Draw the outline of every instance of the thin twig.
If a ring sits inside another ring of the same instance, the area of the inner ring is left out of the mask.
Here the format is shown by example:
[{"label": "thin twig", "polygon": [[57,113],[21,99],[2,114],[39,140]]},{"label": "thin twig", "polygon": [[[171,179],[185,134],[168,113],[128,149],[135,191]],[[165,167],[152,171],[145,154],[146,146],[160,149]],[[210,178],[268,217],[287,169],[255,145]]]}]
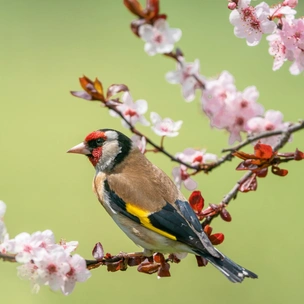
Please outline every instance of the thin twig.
[{"label": "thin twig", "polygon": [[[304,128],[304,120],[300,120],[299,123],[291,124],[293,125],[289,126],[287,130],[280,130],[270,131],[264,132],[254,136],[248,136],[247,138],[237,145],[233,147],[223,149],[222,152],[235,151],[239,150],[244,147],[251,143],[263,138],[265,138],[277,135],[286,134],[286,139],[285,139],[287,142],[291,134],[295,132]],[[276,149],[273,149],[277,151],[278,149],[282,147],[283,146],[281,146]]]},{"label": "thin twig", "polygon": [[12,254],[8,254],[0,253],[0,259],[4,260],[2,261],[12,262],[16,262],[15,256],[17,255]]}]

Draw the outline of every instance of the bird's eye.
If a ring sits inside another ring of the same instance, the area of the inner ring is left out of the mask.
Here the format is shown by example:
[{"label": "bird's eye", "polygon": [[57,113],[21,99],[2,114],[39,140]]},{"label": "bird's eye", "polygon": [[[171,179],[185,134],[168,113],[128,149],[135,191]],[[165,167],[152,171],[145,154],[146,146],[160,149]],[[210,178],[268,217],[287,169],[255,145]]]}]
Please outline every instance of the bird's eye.
[{"label": "bird's eye", "polygon": [[96,142],[97,146],[101,146],[103,144],[104,140],[103,138],[100,138],[96,139]]},{"label": "bird's eye", "polygon": [[102,138],[98,138],[93,140],[88,141],[88,143],[87,143],[89,148],[94,149],[98,147],[101,147],[105,140]]}]

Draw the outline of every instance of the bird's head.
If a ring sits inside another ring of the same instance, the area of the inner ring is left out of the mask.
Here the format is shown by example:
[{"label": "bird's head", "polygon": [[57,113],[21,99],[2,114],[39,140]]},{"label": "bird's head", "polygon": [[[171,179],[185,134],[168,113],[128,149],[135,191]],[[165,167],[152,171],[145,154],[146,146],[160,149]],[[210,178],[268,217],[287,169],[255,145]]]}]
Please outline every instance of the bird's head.
[{"label": "bird's head", "polygon": [[121,133],[115,130],[109,129],[101,129],[88,134],[85,138],[83,142],[75,146],[67,151],[69,153],[73,153],[82,154],[86,155],[97,171],[108,172],[114,169],[115,166],[122,162],[125,157],[129,154],[132,148],[132,141],[128,137]]}]

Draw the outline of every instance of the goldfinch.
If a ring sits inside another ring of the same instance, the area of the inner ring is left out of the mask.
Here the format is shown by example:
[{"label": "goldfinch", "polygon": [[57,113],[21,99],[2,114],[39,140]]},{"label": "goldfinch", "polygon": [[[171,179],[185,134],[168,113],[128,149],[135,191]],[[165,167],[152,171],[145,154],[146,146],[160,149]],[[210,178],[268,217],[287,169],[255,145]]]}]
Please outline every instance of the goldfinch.
[{"label": "goldfinch", "polygon": [[67,153],[76,153],[86,155],[96,171],[93,181],[93,189],[98,199],[108,213],[118,225],[134,243],[144,248],[145,256],[151,256],[154,252],[171,253],[184,252],[202,256],[218,269],[232,282],[242,282],[245,277],[257,278],[256,274],[238,265],[226,257],[213,246],[204,232],[197,217],[187,201],[171,179],[160,169],[151,163],[139,150],[128,137],[117,131],[110,129],[101,129],[88,134],[83,142],[70,149]]}]

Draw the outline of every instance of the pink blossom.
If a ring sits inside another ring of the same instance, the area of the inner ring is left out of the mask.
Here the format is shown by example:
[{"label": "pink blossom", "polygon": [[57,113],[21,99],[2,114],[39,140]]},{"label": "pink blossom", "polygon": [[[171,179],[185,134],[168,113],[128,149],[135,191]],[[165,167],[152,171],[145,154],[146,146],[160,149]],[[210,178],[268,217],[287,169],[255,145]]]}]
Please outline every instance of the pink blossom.
[{"label": "pink blossom", "polygon": [[298,4],[298,0],[284,0],[282,4],[282,5],[292,7],[290,8],[295,8]]},{"label": "pink blossom", "polygon": [[[134,102],[129,92],[125,92],[122,96],[122,104],[117,103],[116,108],[133,127],[137,122],[138,122],[145,126],[149,126],[149,122],[146,119],[143,114],[147,112],[148,107],[147,102],[146,100],[138,100]],[[111,110],[110,111],[110,115],[114,117],[119,117],[119,116],[115,111]],[[126,122],[127,121],[122,120],[122,125],[127,128],[131,128],[130,127]]]},{"label": "pink blossom", "polygon": [[165,53],[170,53],[173,49],[176,42],[180,40],[182,33],[180,29],[169,28],[167,21],[164,19],[158,19],[153,25],[145,24],[139,27],[139,34],[142,39],[146,42],[144,48],[148,55],[152,56],[158,53],[162,54]]},{"label": "pink blossom", "polygon": [[233,10],[237,7],[237,4],[234,2],[229,2],[228,5],[228,9]]},{"label": "pink blossom", "polygon": [[282,30],[279,31],[280,36],[284,45],[286,49],[286,56],[288,60],[293,62],[289,70],[290,70],[291,74],[296,75],[300,74],[304,69],[304,19],[283,19]]},{"label": "pink blossom", "polygon": [[274,57],[273,70],[274,71],[278,70],[283,64],[287,59],[286,56],[286,49],[285,45],[284,45],[280,35],[276,34],[268,35],[266,39],[269,41],[269,54],[273,56]]},{"label": "pink blossom", "polygon": [[162,136],[174,137],[178,135],[179,134],[178,130],[180,129],[183,122],[181,120],[176,122],[175,122],[169,118],[166,118],[162,119],[159,114],[155,113],[156,112],[151,112],[150,118],[153,124],[152,129],[157,135]]},{"label": "pink blossom", "polygon": [[223,71],[217,79],[210,80],[206,81],[206,87],[203,93],[201,100],[203,110],[210,119],[211,121],[211,126],[215,126],[213,122],[213,118],[222,111],[225,106],[226,99],[231,99],[235,98],[236,93],[236,89],[233,76],[227,71]]},{"label": "pink blossom", "polygon": [[76,254],[68,258],[68,263],[70,267],[70,270],[65,274],[64,283],[65,284],[61,286],[62,293],[66,295],[70,294],[73,290],[75,286],[76,282],[83,282],[90,278],[91,277],[91,273],[90,272],[86,267],[86,263],[84,259],[80,256]]},{"label": "pink blossom", "polygon": [[166,76],[167,81],[172,84],[181,84],[182,92],[183,96],[187,102],[188,102],[192,101],[195,97],[195,90],[200,87],[197,81],[193,76],[200,77],[199,72],[200,67],[200,63],[198,59],[196,59],[193,63],[179,62],[177,64],[177,69],[176,71],[172,71],[167,73]]},{"label": "pink blossom", "polygon": [[141,153],[145,153],[146,149],[146,138],[143,136],[141,137],[137,135],[133,135],[131,139],[134,144],[138,147],[141,152]]},{"label": "pink blossom", "polygon": [[178,188],[181,188],[181,185],[184,184],[185,188],[189,190],[190,191],[194,190],[197,186],[197,184],[190,176],[187,172],[187,167],[183,165],[178,166],[180,167],[174,167],[172,171],[173,179],[175,183]]},{"label": "pink blossom", "polygon": [[[283,122],[283,114],[279,111],[272,110],[268,110],[265,114],[265,116],[263,117],[255,117],[249,120],[246,125],[246,129],[249,135],[257,135],[263,132],[269,131],[280,130],[286,130],[289,124],[290,123]],[[263,138],[259,140],[262,143],[270,145],[274,147],[277,144],[281,137],[281,135],[271,136],[273,137]]]},{"label": "pink blossom", "polygon": [[70,254],[76,250],[79,244],[79,242],[78,241],[74,241],[66,242],[65,240],[61,239],[59,245],[62,246],[65,251],[69,254]]},{"label": "pink blossom", "polygon": [[287,6],[283,6],[281,3],[270,8],[270,16],[271,20],[275,19],[276,18],[280,19],[284,16],[294,18],[292,17],[296,14],[296,10],[293,10],[291,7]]},{"label": "pink blossom", "polygon": [[181,153],[179,153],[175,156],[182,161],[188,163],[193,166],[197,166],[201,164],[212,163],[217,161],[217,156],[214,154],[208,153],[207,154],[205,149],[201,150],[191,148],[187,148]]},{"label": "pink blossom", "polygon": [[255,7],[249,5],[251,1],[239,1],[238,5],[238,9],[233,10],[230,14],[229,18],[232,25],[234,25],[234,34],[239,38],[245,38],[248,45],[253,46],[258,45],[264,33],[271,33],[275,30],[276,26],[275,22],[269,20],[268,17],[270,13],[269,5],[264,2],[260,3]]},{"label": "pink blossom", "polygon": [[17,273],[20,279],[27,280],[29,280],[31,284],[33,294],[34,293],[38,293],[40,289],[40,285],[37,283],[38,275],[37,271],[38,267],[32,262],[30,260],[30,262],[23,264],[17,267]]},{"label": "pink blossom", "polygon": [[241,132],[245,132],[246,122],[253,117],[262,115],[264,113],[264,109],[262,105],[256,102],[257,98],[258,100],[259,93],[256,88],[257,87],[251,86],[253,87],[247,87],[242,93],[238,92],[235,99],[227,100],[226,107],[225,111],[222,116],[219,115],[226,125],[224,126],[230,134],[229,140],[229,144],[232,144],[236,141],[241,141]]},{"label": "pink blossom", "polygon": [[221,129],[225,129],[230,133],[229,144],[233,144],[236,140],[240,141],[242,137],[240,133],[246,131],[245,128],[246,122],[253,117],[261,115],[264,113],[264,109],[257,101],[259,94],[255,86],[249,87],[244,90],[244,92],[237,92],[234,83],[233,77],[227,72],[223,72],[218,80],[207,81],[206,89],[203,93],[202,100],[203,109],[210,119],[211,126]]},{"label": "pink blossom", "polygon": [[48,252],[45,250],[41,251],[40,254],[33,258],[34,263],[37,268],[36,272],[37,272],[36,282],[40,285],[49,285],[52,290],[56,291],[63,287],[65,283],[66,275],[71,269],[68,260],[69,256],[60,245],[54,251]]},{"label": "pink blossom", "polygon": [[37,236],[33,237],[28,233],[24,232],[19,234],[14,238],[15,239],[10,240],[11,248],[12,246],[11,252],[16,254],[16,258],[17,262],[22,263],[26,263],[30,262],[34,255],[38,253],[44,249],[41,247],[39,247],[42,241],[42,238]]}]

